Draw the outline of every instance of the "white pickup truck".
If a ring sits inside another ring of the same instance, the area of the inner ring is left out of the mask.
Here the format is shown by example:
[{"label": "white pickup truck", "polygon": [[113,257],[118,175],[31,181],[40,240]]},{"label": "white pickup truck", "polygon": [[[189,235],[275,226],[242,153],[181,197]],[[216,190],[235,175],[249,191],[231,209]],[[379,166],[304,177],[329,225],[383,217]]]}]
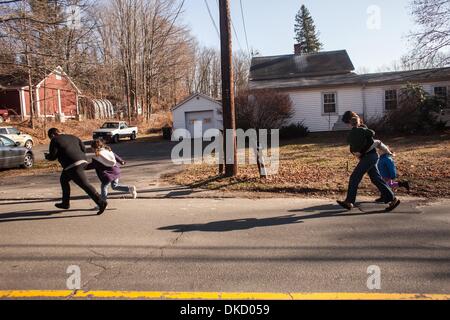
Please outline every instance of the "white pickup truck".
[{"label": "white pickup truck", "polygon": [[129,127],[127,123],[122,121],[117,121],[115,122],[108,122],[104,123],[100,129],[94,131],[93,135],[93,139],[102,139],[107,142],[118,143],[121,138],[130,138],[130,140],[136,140],[138,132],[138,127]]}]

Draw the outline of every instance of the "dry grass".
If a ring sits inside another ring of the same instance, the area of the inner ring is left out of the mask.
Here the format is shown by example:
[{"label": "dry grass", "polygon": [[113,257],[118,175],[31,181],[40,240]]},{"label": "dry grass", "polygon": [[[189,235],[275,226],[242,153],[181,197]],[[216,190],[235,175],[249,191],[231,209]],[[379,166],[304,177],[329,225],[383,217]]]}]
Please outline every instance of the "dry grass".
[{"label": "dry grass", "polygon": [[[99,128],[107,120],[101,119],[103,120],[85,120],[81,121],[69,120],[64,123],[60,123],[52,121],[48,121],[44,124],[44,120],[35,120],[35,129],[30,129],[28,121],[22,122],[9,122],[4,125],[17,127],[19,130],[32,136],[36,145],[44,144],[48,144],[49,142],[46,131],[50,128],[55,127],[67,134],[75,135],[84,140],[88,140],[92,138],[93,131]],[[143,120],[139,120],[138,123],[130,123],[134,126],[137,125],[142,136],[152,133],[161,133],[161,128],[171,123],[171,118],[170,113],[159,113],[152,115],[150,122],[147,122]]]},{"label": "dry grass", "polygon": [[[345,134],[334,134],[316,134],[306,138],[284,144],[280,149],[280,168],[278,174],[267,179],[260,179],[255,165],[240,166],[238,177],[232,179],[217,177],[217,167],[206,164],[187,166],[183,172],[173,176],[167,177],[170,182],[182,185],[186,185],[214,190],[252,192],[257,193],[261,192],[299,194],[318,197],[342,195],[346,192],[349,175],[358,161],[349,154],[345,141]],[[408,180],[412,183],[413,189],[410,195],[431,198],[444,198],[450,196],[450,133],[440,135],[404,137],[381,137],[384,142],[390,145],[397,155],[396,160],[401,180]],[[373,196],[378,195],[377,191],[370,183],[369,179],[365,178],[361,186],[360,194]],[[402,190],[398,190],[400,195],[406,193]]]},{"label": "dry grass", "polygon": [[0,170],[0,179],[5,180],[15,177],[26,176],[33,176],[42,175],[59,171],[61,171],[61,167],[58,162],[42,161],[37,161],[32,169],[23,169],[21,168],[4,170]]}]

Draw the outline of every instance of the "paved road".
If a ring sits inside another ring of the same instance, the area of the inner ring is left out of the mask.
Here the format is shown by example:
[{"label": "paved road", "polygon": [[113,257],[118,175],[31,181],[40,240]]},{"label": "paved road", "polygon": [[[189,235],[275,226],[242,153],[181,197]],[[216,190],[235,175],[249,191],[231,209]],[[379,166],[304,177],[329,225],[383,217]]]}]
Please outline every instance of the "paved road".
[{"label": "paved road", "polygon": [[99,217],[89,210],[87,201],[75,201],[71,211],[62,212],[51,209],[52,202],[0,203],[0,290],[37,289],[65,289],[68,265],[81,266],[83,290],[172,291],[278,292],[367,292],[367,268],[372,265],[380,266],[382,274],[382,292],[405,293],[450,293],[450,201],[414,210],[412,204],[405,205],[396,213],[386,214],[371,205],[363,205],[363,211],[345,213],[327,201],[320,200],[278,199],[253,200],[237,199],[173,199],[113,200],[105,216]]},{"label": "paved road", "polygon": [[348,213],[343,212],[329,200],[279,199],[196,199],[194,190],[149,185],[165,170],[173,170],[167,158],[169,147],[166,143],[137,143],[115,146],[117,152],[122,153],[131,161],[125,175],[131,180],[141,179],[142,189],[138,200],[122,199],[120,195],[114,195],[105,216],[97,217],[89,201],[81,198],[73,202],[71,211],[63,212],[54,209],[51,198],[59,193],[59,189],[50,184],[24,201],[13,200],[13,190],[30,190],[30,184],[55,181],[57,174],[48,177],[16,178],[8,184],[1,180],[0,207],[0,290],[66,290],[67,268],[73,264],[81,267],[82,290],[249,292],[367,292],[367,268],[373,264],[381,268],[381,292],[450,294],[450,199],[419,208],[414,201],[407,201],[394,213],[382,213],[383,207],[363,202],[360,208]]}]

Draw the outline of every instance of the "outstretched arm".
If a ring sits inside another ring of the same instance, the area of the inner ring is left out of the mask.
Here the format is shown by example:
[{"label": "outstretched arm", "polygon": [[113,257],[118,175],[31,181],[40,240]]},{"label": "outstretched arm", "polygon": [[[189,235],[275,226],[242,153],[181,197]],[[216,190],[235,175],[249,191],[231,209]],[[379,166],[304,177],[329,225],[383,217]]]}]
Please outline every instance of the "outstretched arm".
[{"label": "outstretched arm", "polygon": [[84,154],[85,152],[86,154],[86,149],[84,143],[81,139],[79,139],[79,143],[80,147]]},{"label": "outstretched arm", "polygon": [[57,159],[58,155],[58,149],[54,140],[52,138],[51,144],[50,142],[49,152],[46,156],[46,159],[50,161],[55,161]]},{"label": "outstretched arm", "polygon": [[121,157],[114,153],[115,158],[117,162],[123,165],[126,163]]}]

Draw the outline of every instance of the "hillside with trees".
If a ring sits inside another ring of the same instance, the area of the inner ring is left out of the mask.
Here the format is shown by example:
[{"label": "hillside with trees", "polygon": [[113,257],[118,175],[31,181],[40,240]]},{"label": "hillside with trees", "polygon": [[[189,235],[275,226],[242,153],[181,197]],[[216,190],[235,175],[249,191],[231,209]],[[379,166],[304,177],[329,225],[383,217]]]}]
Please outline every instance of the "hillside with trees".
[{"label": "hillside with trees", "polygon": [[[139,106],[142,110],[142,120],[149,120],[151,115],[157,112],[165,112],[187,95],[194,92],[200,92],[216,98],[220,98],[220,53],[217,49],[205,48],[199,45],[187,26],[180,23],[183,12],[184,0],[114,0],[106,1],[84,0],[14,0],[0,2],[0,44],[3,49],[0,53],[0,75],[28,74],[30,78],[30,84],[34,85],[57,66],[61,66],[87,97],[110,100],[132,119],[136,118]],[[250,58],[246,53],[235,53],[235,70],[237,90],[246,90]]]}]

